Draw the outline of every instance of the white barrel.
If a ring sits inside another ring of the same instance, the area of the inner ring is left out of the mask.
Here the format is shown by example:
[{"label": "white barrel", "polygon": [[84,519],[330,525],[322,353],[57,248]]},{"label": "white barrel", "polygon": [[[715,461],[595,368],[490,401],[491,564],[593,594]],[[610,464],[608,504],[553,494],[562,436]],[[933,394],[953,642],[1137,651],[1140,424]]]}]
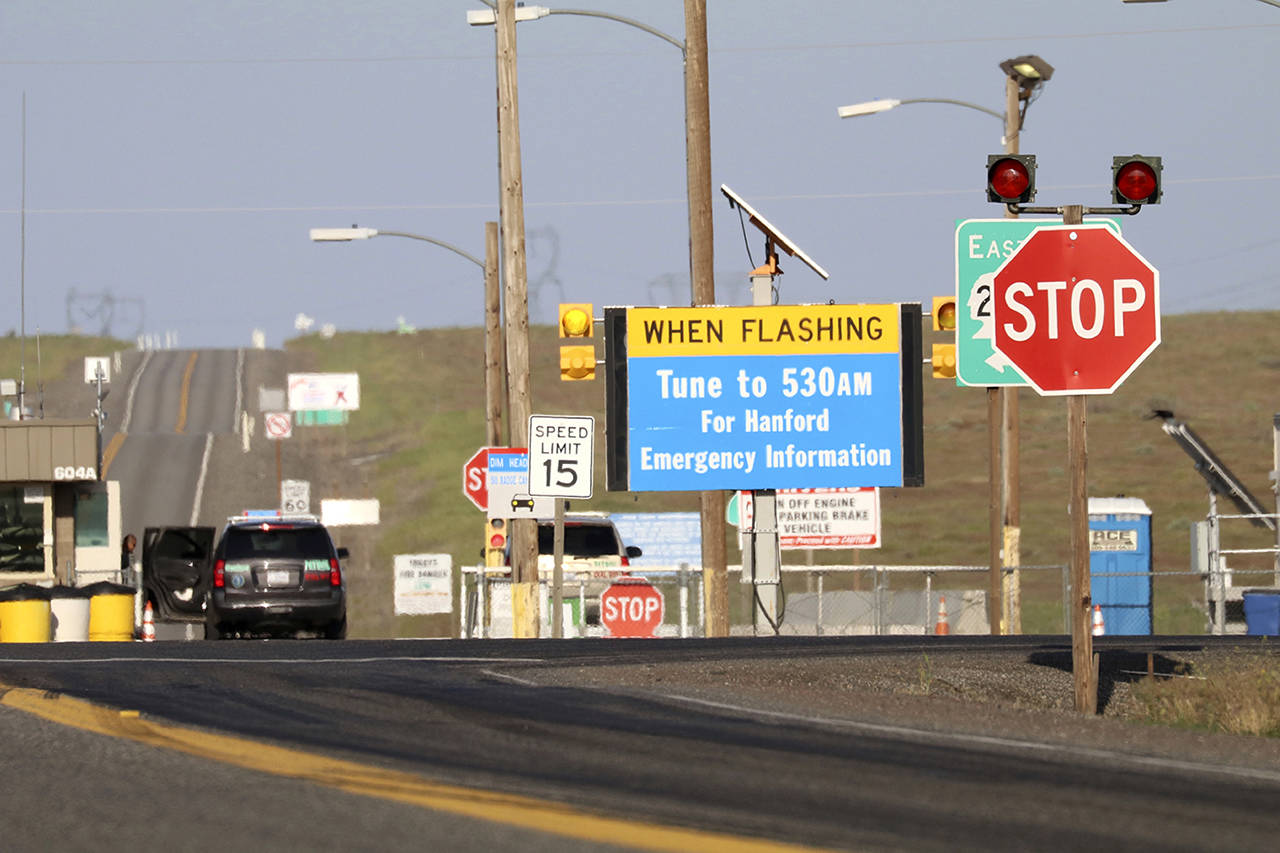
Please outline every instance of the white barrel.
[{"label": "white barrel", "polygon": [[84,642],[88,640],[90,613],[90,599],[86,597],[58,597],[50,599],[50,605],[52,628],[52,641],[57,642]]}]

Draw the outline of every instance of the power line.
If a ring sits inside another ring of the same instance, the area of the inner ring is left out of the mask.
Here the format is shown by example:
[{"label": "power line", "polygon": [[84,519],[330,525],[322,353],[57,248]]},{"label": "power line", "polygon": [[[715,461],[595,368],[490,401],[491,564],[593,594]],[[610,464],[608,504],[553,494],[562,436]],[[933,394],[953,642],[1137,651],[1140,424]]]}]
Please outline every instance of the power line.
[{"label": "power line", "polygon": [[[1242,24],[1229,25],[1106,31],[1089,33],[1058,33],[1019,35],[989,35],[943,39],[921,39],[869,41],[711,48],[711,54],[803,52],[819,50],[845,50],[874,48],[935,46],[1013,41],[1046,40],[1060,41],[1089,39],[1278,29],[1280,24]],[[477,54],[328,57],[186,58],[68,59],[0,59],[0,66],[127,66],[291,64],[405,63],[492,60],[492,54]],[[657,52],[652,50],[623,50],[619,51],[522,51],[521,60],[563,57],[642,55]]]},{"label": "power line", "polygon": [[[60,208],[26,208],[26,214],[55,215],[261,213],[387,211],[427,211],[492,210],[493,202],[453,202],[447,203],[366,204],[362,203],[306,205],[131,207]],[[753,198],[763,201],[811,201],[964,196],[982,192],[980,188],[967,188],[855,192],[841,193],[753,194]],[[683,196],[670,198],[526,201],[525,208],[559,208],[630,207],[684,205],[688,202]],[[1164,181],[1165,186],[1273,181],[1280,180],[1280,174],[1190,178]],[[1110,185],[1099,183],[1064,185],[1041,185],[1038,189],[1056,192],[1108,189]],[[18,209],[0,208],[0,214],[17,214]]]}]

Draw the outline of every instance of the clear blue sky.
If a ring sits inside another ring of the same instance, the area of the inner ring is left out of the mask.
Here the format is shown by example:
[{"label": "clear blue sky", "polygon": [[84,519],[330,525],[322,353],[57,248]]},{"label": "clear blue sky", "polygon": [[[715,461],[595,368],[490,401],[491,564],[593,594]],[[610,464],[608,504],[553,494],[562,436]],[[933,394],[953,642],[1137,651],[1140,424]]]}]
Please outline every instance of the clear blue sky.
[{"label": "clear blue sky", "polygon": [[[334,246],[309,243],[309,227],[355,224],[431,235],[482,255],[484,221],[498,218],[493,31],[465,25],[466,0],[366,0],[338,4],[296,0],[7,0],[0,11],[0,286],[11,296],[0,333],[19,326],[22,97],[26,92],[26,330],[61,334],[70,321],[96,333],[102,293],[116,299],[113,333],[176,331],[183,346],[241,346],[261,327],[274,347],[290,336],[299,311],[344,330],[394,328],[398,315],[419,327],[479,324],[480,271],[465,260],[428,244],[394,238]],[[783,302],[924,300],[953,289],[955,219],[1001,215],[983,194],[985,156],[1001,149],[1001,125],[980,112],[942,105],[911,105],[874,117],[840,121],[836,106],[879,97],[948,97],[1003,109],[1002,59],[1035,52],[1057,71],[1029,113],[1021,150],[1039,156],[1039,203],[1107,204],[1112,154],[1145,153],[1165,157],[1165,202],[1124,223],[1126,238],[1161,270],[1164,313],[1280,308],[1280,242],[1272,206],[1280,186],[1274,82],[1280,45],[1280,10],[1255,0],[1172,0],[1166,3],[895,0],[709,0],[713,184],[729,183],[833,274],[829,283],[784,257]],[[608,304],[688,304],[688,276],[681,62],[676,48],[642,32],[602,20],[557,16],[519,25],[519,81],[533,321],[551,322],[560,299]],[[737,215],[715,194],[717,294],[726,305],[747,303],[748,256]],[[683,38],[682,0],[576,0],[572,5],[628,15]],[[752,232],[749,250],[759,264],[762,242]]]}]

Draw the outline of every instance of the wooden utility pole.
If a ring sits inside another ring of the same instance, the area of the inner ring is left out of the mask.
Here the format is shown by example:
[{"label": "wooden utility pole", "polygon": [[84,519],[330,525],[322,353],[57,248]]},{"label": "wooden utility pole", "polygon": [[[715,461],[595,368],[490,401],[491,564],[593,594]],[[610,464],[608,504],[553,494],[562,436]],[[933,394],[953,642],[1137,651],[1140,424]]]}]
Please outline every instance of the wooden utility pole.
[{"label": "wooden utility pole", "polygon": [[[685,86],[687,175],[692,305],[715,305],[710,127],[706,15],[706,0],[685,0]],[[705,627],[707,636],[729,636],[725,501],[724,491],[700,492]]]},{"label": "wooden utility pole", "polygon": [[[1003,575],[1002,598],[1005,634],[1021,634],[1021,629],[1020,556],[1019,432],[1019,388],[1015,386],[1000,387],[1002,436],[1000,451],[1002,474],[1003,514],[1002,549],[1004,566],[1012,570]],[[1020,103],[1021,87],[1012,76],[1006,76],[1005,137],[1005,153],[1019,154],[1021,122]],[[1018,214],[1011,211],[1006,207],[1005,218],[1017,218]]]},{"label": "wooden utility pole", "polygon": [[[1091,590],[1087,496],[1087,398],[1080,393],[1068,396],[1068,468],[1070,473],[1069,500],[1072,659],[1075,709],[1090,714],[1097,713],[1098,677],[1094,662],[1091,617]],[[1083,207],[1078,204],[1063,207],[1063,225],[1082,224]]]},{"label": "wooden utility pole", "polygon": [[498,267],[499,261],[499,249],[498,226],[497,222],[485,222],[484,286],[485,351],[484,367],[486,447],[502,446],[502,414],[505,385],[503,377],[503,341],[501,319],[501,296]]},{"label": "wooden utility pole", "polygon": [[[509,427],[512,446],[527,447],[528,416],[532,413],[529,359],[529,330],[522,177],[518,109],[516,30],[514,16],[515,0],[497,0],[496,19],[499,163],[503,264],[506,302],[505,313]],[[539,614],[536,519],[514,519],[510,526],[512,583],[513,636],[517,638],[537,638],[539,626]]]}]

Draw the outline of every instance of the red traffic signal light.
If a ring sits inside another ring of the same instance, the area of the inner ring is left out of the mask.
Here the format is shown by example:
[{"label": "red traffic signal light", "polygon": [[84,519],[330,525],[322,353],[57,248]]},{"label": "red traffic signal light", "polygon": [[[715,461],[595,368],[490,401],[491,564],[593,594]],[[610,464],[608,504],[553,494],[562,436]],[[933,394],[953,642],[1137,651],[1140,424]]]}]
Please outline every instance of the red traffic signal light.
[{"label": "red traffic signal light", "polygon": [[1036,161],[1034,155],[1008,154],[1004,155],[988,155],[987,199],[992,202],[1024,204],[1033,200],[1035,196],[1035,175]]},{"label": "red traffic signal light", "polygon": [[486,533],[487,535],[487,547],[494,549],[501,549],[506,546],[505,520],[501,519],[492,519],[488,521]]},{"label": "red traffic signal light", "polygon": [[1113,202],[1119,204],[1130,204],[1134,205],[1158,203],[1162,194],[1161,189],[1161,180],[1162,166],[1161,157],[1133,156],[1113,156]]}]

